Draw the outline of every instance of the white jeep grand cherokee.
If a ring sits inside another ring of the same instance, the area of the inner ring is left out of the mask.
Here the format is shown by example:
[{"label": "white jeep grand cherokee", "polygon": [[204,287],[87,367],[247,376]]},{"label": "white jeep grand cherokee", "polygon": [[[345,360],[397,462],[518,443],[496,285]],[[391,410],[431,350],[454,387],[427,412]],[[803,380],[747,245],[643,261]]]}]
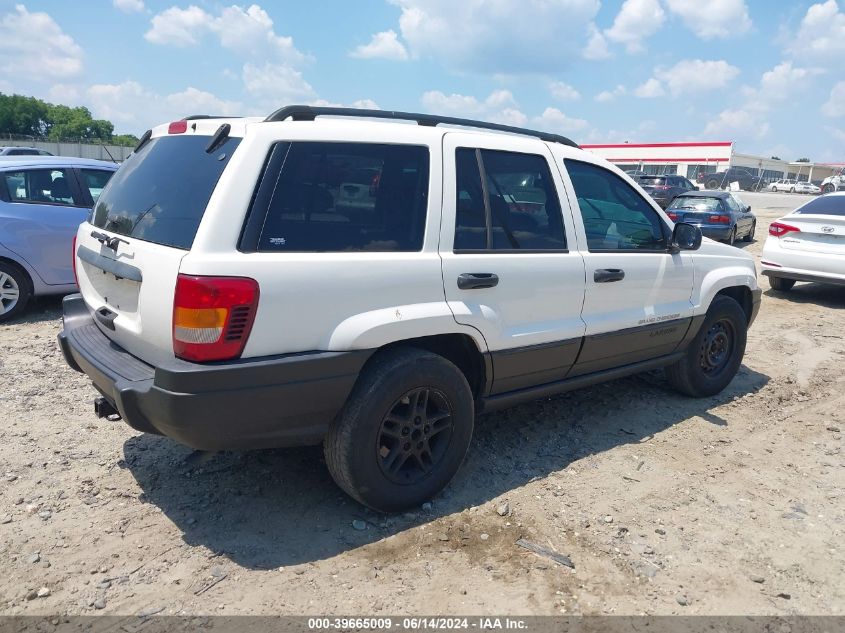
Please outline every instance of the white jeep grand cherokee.
[{"label": "white jeep grand cherokee", "polygon": [[289,106],[263,120],[190,117],[149,131],[103,192],[89,221],[80,226],[74,248],[80,294],[65,298],[61,348],[70,366],[89,375],[102,397],[95,402],[98,416],[119,414],[133,429],[164,435],[203,451],[324,444],[327,464],[338,485],[357,500],[378,510],[395,511],[419,504],[442,489],[458,470],[470,444],[475,414],[664,366],[670,383],[690,396],[711,396],[726,387],[739,368],[760,297],[752,258],[740,250],[703,239],[695,226],[673,223],[647,195],[617,168],[560,136],[472,121],[403,113]]}]

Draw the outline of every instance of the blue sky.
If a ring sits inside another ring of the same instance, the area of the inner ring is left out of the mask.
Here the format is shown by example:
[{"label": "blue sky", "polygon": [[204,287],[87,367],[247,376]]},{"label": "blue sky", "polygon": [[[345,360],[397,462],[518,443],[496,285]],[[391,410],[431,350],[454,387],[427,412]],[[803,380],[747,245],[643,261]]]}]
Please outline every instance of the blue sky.
[{"label": "blue sky", "polygon": [[322,0],[310,3],[276,0],[240,4],[213,0],[16,0],[0,0],[0,92],[30,94],[55,102],[89,107],[95,116],[113,120],[117,131],[139,134],[152,125],[192,113],[265,114],[286,103],[312,103],[424,111],[540,128],[568,135],[577,142],[735,141],[738,151],[821,161],[845,161],[845,3],[841,0],[467,0]]}]

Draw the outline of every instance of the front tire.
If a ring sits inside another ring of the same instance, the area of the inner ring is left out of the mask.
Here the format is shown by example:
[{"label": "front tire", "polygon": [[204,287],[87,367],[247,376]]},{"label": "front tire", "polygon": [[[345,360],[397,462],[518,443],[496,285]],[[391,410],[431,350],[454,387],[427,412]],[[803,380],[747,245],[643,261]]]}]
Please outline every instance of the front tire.
[{"label": "front tire", "polygon": [[725,296],[716,296],[708,310],[706,317],[698,333],[689,346],[683,358],[665,369],[668,382],[679,392],[692,397],[706,397],[718,394],[733,380],[741,364],[745,350],[747,338],[747,318],[741,306],[732,298]]},{"label": "front tire", "polygon": [[0,323],[13,319],[25,308],[32,294],[30,279],[24,271],[17,266],[6,262],[0,262]]},{"label": "front tire", "polygon": [[423,350],[407,347],[381,352],[369,362],[343,409],[331,426],[324,443],[325,458],[330,473],[340,488],[362,504],[381,512],[395,512],[418,506],[444,488],[458,470],[465,456],[472,436],[474,421],[474,398],[466,378],[456,366],[441,356]]},{"label": "front tire", "polygon": [[769,281],[770,285],[773,290],[783,292],[787,292],[793,288],[796,282],[794,279],[789,279],[778,277],[769,276]]},{"label": "front tire", "polygon": [[835,190],[834,186],[830,184],[828,184],[823,187],[822,192],[822,193],[826,194],[834,192]]}]

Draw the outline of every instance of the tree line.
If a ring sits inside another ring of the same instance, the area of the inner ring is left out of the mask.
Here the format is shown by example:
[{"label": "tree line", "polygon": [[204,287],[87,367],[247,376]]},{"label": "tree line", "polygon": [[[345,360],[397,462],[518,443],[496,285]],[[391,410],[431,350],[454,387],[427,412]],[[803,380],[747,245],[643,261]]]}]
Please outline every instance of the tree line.
[{"label": "tree line", "polygon": [[129,134],[114,135],[114,124],[105,119],[94,119],[86,107],[70,107],[65,105],[49,103],[39,99],[16,94],[10,95],[0,93],[0,137],[7,135],[15,135],[32,137],[36,140],[51,141],[70,139],[119,145],[132,146],[138,142],[138,138]]}]

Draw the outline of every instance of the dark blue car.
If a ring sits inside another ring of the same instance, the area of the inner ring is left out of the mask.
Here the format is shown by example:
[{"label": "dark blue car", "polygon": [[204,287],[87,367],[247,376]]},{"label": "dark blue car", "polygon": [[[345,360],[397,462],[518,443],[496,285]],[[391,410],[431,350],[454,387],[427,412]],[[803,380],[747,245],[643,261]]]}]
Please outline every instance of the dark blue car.
[{"label": "dark blue car", "polygon": [[32,296],[73,292],[76,288],[72,260],[72,242],[79,225],[86,219],[98,196],[118,166],[102,161],[65,157],[39,156],[0,156],[0,322],[7,320],[22,311]]},{"label": "dark blue car", "polygon": [[742,204],[729,192],[715,190],[688,191],[676,197],[666,209],[667,214],[672,221],[692,224],[699,227],[703,235],[712,239],[725,242],[732,245],[738,238],[748,242],[753,240],[756,227],[756,220],[749,205]]}]

